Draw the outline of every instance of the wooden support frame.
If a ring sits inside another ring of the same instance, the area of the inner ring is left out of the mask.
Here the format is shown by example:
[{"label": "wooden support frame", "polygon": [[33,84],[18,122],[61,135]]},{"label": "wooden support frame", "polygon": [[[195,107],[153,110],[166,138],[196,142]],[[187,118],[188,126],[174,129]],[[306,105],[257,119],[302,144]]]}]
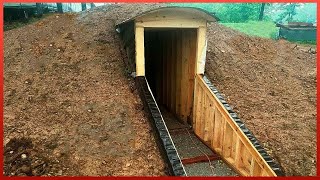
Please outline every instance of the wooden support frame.
[{"label": "wooden support frame", "polygon": [[207,20],[203,19],[188,19],[179,17],[175,18],[174,17],[154,18],[144,17],[146,18],[140,18],[137,20],[135,20],[135,38],[136,48],[135,46],[136,52],[136,76],[145,76],[145,68],[144,63],[145,65],[144,52],[144,36],[143,36],[145,28],[192,28],[197,29],[197,39],[195,47],[196,49],[195,72],[195,74],[203,74],[204,72],[205,61],[206,51],[206,36]]},{"label": "wooden support frame", "polygon": [[145,76],[145,62],[144,37],[144,27],[140,26],[135,26],[135,40],[136,60],[136,76]]},{"label": "wooden support frame", "polygon": [[[200,12],[183,9],[178,10],[184,13],[177,13],[176,9],[165,9],[142,15],[135,19],[130,21],[134,28],[134,42],[132,37],[131,43],[125,43],[131,51],[131,58],[135,54],[136,76],[145,76],[145,35],[149,28],[170,30],[175,29],[179,29],[180,33],[174,32],[170,32],[170,36],[162,33],[158,47],[163,50],[159,56],[162,62],[158,64],[161,74],[157,74],[157,77],[164,79],[156,89],[162,89],[156,93],[162,96],[159,101],[167,106],[167,108],[185,122],[191,119],[195,133],[198,137],[216,152],[231,166],[240,174],[246,176],[275,176],[279,175],[280,168],[274,166],[270,159],[256,144],[256,139],[247,133],[249,132],[242,131],[243,126],[240,126],[238,121],[234,120],[217,96],[210,89],[202,77],[204,73],[207,43],[206,34],[208,21],[215,21],[207,16]],[[173,52],[173,48],[179,49]],[[191,28],[193,32],[188,32]],[[126,39],[131,39],[129,35]]]},{"label": "wooden support frame", "polygon": [[[135,39],[136,61],[136,76],[145,76],[144,37],[144,31],[147,29],[181,29],[181,35],[169,34],[162,38],[166,39],[164,47],[165,47],[162,68],[163,79],[165,79],[162,89],[162,97],[161,102],[166,105],[168,109],[176,114],[179,119],[186,123],[188,122],[192,122],[192,118],[194,94],[194,76],[197,74],[204,74],[204,64],[206,52],[206,34],[207,22],[214,20],[203,18],[205,16],[194,16],[193,14],[185,13],[178,14],[173,9],[169,9],[144,15],[136,18],[134,21],[135,27]],[[186,29],[196,29],[195,34],[191,33]],[[175,52],[172,51],[174,46],[179,50]],[[172,43],[167,43],[167,42],[171,37]],[[179,11],[184,12],[185,8]],[[173,63],[169,67],[168,63]]]},{"label": "wooden support frame", "polygon": [[[193,102],[194,88],[194,80],[196,57],[197,29],[191,28],[182,29],[178,28],[172,29],[145,29],[145,52],[146,76],[149,80],[158,101],[171,112],[182,122],[186,123],[192,121],[191,118]],[[155,81],[161,85],[155,88],[153,82]],[[155,78],[155,73],[158,78]],[[153,64],[160,64],[156,66]]]},{"label": "wooden support frame", "polygon": [[[203,125],[209,120],[211,125],[211,133],[206,138],[210,140],[210,142],[206,144],[210,147],[224,159],[235,171],[244,176],[277,176],[276,174],[262,156],[253,145],[251,142],[234,120],[216,96],[206,84],[201,75],[196,75],[195,82],[195,90],[196,94],[194,102],[193,121],[195,133],[200,139],[204,140],[204,136],[206,129]],[[209,110],[214,114],[213,116],[208,113],[203,113],[204,109]]]},{"label": "wooden support frame", "polygon": [[[279,168],[275,168],[270,162],[268,158],[264,158],[266,153],[261,153],[259,148],[255,148],[256,143],[251,136],[246,136],[247,132],[242,131],[242,127],[232,117],[216,95],[210,89],[201,76],[204,74],[207,43],[206,35],[208,19],[203,16],[195,16],[188,14],[177,14],[175,11],[169,10],[161,13],[155,12],[151,15],[144,15],[132,21],[134,25],[134,35],[135,54],[136,76],[140,77],[146,75],[145,68],[145,33],[148,33],[149,28],[166,30],[179,29],[179,31],[168,33],[171,35],[162,34],[160,38],[159,46],[162,50],[161,55],[157,54],[162,61],[158,66],[161,73],[156,76],[163,79],[156,89],[162,89],[156,93],[162,96],[159,101],[167,106],[167,108],[185,122],[191,119],[194,130],[197,136],[217,153],[232,167],[240,174],[246,176],[277,176]],[[130,48],[134,43],[126,43]],[[175,52],[173,48],[179,48]],[[131,58],[134,52],[132,51]]]},{"label": "wooden support frame", "polygon": [[151,20],[143,21],[136,21],[136,25],[139,26],[143,27],[156,28],[197,28],[206,24],[206,20],[200,19],[160,19],[153,20],[155,19]]},{"label": "wooden support frame", "polygon": [[199,26],[197,32],[197,45],[196,68],[196,74],[204,74],[205,67],[206,49],[206,26]]}]

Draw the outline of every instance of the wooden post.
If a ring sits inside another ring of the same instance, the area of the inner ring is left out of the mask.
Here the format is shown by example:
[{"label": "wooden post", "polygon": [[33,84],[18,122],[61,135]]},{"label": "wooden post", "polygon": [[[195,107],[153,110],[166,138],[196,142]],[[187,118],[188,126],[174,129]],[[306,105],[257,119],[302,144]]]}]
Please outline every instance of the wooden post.
[{"label": "wooden post", "polygon": [[180,28],[177,32],[176,53],[177,66],[176,73],[176,81],[175,79],[176,85],[176,111],[175,111],[179,118],[181,118],[181,93],[182,95],[181,89],[183,89],[183,87],[181,87],[181,83],[180,83],[182,75],[182,69],[181,71],[182,63],[182,31]]},{"label": "wooden post", "polygon": [[144,45],[144,27],[136,26],[135,29],[135,39],[136,57],[136,76],[145,76],[145,68]]},{"label": "wooden post", "polygon": [[57,9],[58,13],[63,13],[62,3],[57,3]]},{"label": "wooden post", "polygon": [[196,68],[196,74],[204,74],[204,64],[206,53],[206,27],[204,26],[200,26],[197,31],[197,45]]}]

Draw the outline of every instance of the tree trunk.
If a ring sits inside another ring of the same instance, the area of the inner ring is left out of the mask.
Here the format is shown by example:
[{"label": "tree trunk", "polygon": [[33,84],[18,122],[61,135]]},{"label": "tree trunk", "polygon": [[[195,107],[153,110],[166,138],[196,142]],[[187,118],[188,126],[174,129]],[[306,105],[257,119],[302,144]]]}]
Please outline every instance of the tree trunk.
[{"label": "tree trunk", "polygon": [[36,3],[37,14],[40,18],[43,14],[42,3]]},{"label": "tree trunk", "polygon": [[62,3],[57,3],[57,9],[58,13],[63,13]]},{"label": "tree trunk", "polygon": [[81,3],[82,11],[85,11],[86,9],[86,3]]},{"label": "tree trunk", "polygon": [[260,9],[259,17],[259,21],[262,21],[263,20],[265,5],[267,3],[262,3]]}]

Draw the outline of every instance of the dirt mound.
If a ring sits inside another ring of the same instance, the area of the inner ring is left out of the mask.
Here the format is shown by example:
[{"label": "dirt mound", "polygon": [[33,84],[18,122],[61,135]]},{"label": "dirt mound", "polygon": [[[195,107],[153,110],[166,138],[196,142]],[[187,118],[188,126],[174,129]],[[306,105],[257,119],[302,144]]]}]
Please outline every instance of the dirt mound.
[{"label": "dirt mound", "polygon": [[137,16],[153,9],[157,9],[158,8],[167,6],[166,4],[158,3],[136,3],[132,4],[128,3],[118,3],[113,5],[107,6],[101,6],[96,8],[91,11],[86,12],[82,13],[82,14],[81,18],[85,18],[89,12],[90,17],[92,13],[98,13],[98,14],[102,13],[104,14],[106,18],[115,20],[115,24],[118,24]]},{"label": "dirt mound", "polygon": [[[153,137],[153,133],[144,112],[142,103],[138,96],[133,80],[127,73],[122,59],[126,57],[121,51],[120,40],[114,28],[119,16],[128,14],[116,5],[115,7],[98,8],[94,10],[77,14],[54,14],[37,22],[17,29],[9,30],[4,33],[4,144],[15,138],[26,137],[32,140],[34,149],[39,149],[45,152],[44,157],[48,159],[56,159],[61,166],[50,175],[58,175],[78,176],[85,175],[91,176],[110,175],[165,175],[165,167]],[[42,173],[36,175],[47,175],[47,173]],[[10,166],[9,160],[5,165]],[[129,5],[127,11],[131,11]]]},{"label": "dirt mound", "polygon": [[224,94],[227,100],[233,108],[261,142],[268,151],[283,167],[287,175],[316,175],[316,60],[316,55],[307,51],[305,47],[297,46],[286,41],[278,41],[248,36],[218,24],[213,24],[209,27],[208,34],[208,48],[206,68],[206,74],[213,82],[220,92]]},{"label": "dirt mound", "polygon": [[[123,62],[125,56],[114,28],[116,24],[149,9],[164,6],[161,4],[119,4],[114,6],[98,7],[92,10],[76,14],[53,15],[21,28],[4,32],[4,145],[14,138],[28,137],[32,140],[33,148],[45,153],[45,159],[56,159],[59,165],[50,175],[87,175],[91,176],[108,175],[164,175],[164,164],[159,153],[132,78],[128,74]],[[253,132],[268,150],[271,155],[279,161],[286,171],[287,175],[315,175],[316,139],[316,97],[315,56],[288,42],[249,37],[215,23],[209,28],[206,73]]]}]

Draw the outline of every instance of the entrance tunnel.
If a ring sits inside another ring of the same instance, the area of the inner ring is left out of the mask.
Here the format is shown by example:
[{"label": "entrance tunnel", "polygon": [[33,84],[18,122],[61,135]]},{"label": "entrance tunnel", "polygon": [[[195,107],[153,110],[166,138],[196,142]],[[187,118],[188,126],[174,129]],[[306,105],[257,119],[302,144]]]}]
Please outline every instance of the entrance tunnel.
[{"label": "entrance tunnel", "polygon": [[[283,175],[281,168],[273,160],[259,143],[252,133],[247,128],[223,97],[206,76],[204,72],[205,65],[208,34],[207,31],[208,23],[216,22],[217,18],[213,15],[199,9],[175,7],[166,7],[153,10],[140,14],[117,25],[116,30],[120,34],[128,59],[126,63],[132,73],[137,74],[135,78],[139,89],[141,98],[150,117],[150,121],[153,126],[157,141],[170,170],[171,174],[182,176],[188,175],[195,175],[199,174],[199,169],[192,169],[188,164],[198,165],[204,161],[210,164],[211,160],[220,159],[241,176],[279,176]],[[201,151],[208,149],[205,157],[194,153],[198,151],[201,145]],[[199,142],[195,146],[194,141]],[[203,166],[202,170],[207,169]]]},{"label": "entrance tunnel", "polygon": [[182,122],[192,122],[192,115],[191,117],[193,101],[194,81],[196,50],[196,43],[197,33],[196,29],[189,28],[167,29],[161,28],[163,29],[145,29],[145,64],[146,78],[158,104],[165,108],[176,116],[176,118]]}]

